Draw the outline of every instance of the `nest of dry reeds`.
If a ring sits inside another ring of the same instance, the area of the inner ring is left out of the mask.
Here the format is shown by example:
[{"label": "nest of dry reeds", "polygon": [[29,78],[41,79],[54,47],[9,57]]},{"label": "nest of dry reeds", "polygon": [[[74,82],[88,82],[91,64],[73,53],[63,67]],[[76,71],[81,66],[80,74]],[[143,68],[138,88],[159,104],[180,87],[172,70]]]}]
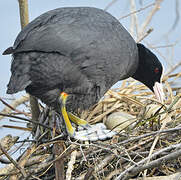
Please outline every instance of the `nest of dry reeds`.
[{"label": "nest of dry reeds", "polygon": [[[18,126],[3,126],[7,128],[14,128],[33,132],[34,137],[32,140],[26,139],[20,142],[17,137],[9,135],[0,140],[0,162],[6,164],[0,171],[0,179],[41,179],[45,180],[52,179],[87,179],[134,179],[141,177],[145,177],[153,179],[161,176],[173,179],[181,176],[180,170],[181,166],[181,109],[181,98],[180,87],[174,88],[170,86],[177,81],[181,74],[175,74],[164,77],[164,90],[167,97],[164,104],[159,104],[150,91],[144,86],[131,79],[123,81],[121,87],[114,89],[108,91],[105,96],[93,109],[88,112],[83,112],[81,116],[86,119],[92,124],[100,122],[106,122],[110,115],[116,112],[123,112],[134,116],[134,121],[129,119],[127,125],[121,126],[120,122],[119,133],[112,138],[104,141],[90,142],[80,142],[69,139],[56,138],[56,132],[46,125],[48,119],[51,119],[51,111],[42,107],[41,120],[39,123],[32,121],[29,113],[20,111],[15,108],[17,105],[28,100],[27,96],[23,97],[12,104],[8,104],[1,99],[1,100],[7,107],[0,113],[1,117],[8,116],[28,121],[34,125],[26,128]],[[17,147],[17,142],[19,148],[25,147],[24,152],[19,155],[19,157],[13,159],[8,151],[15,146]],[[13,114],[18,112],[27,117],[20,117]],[[37,136],[37,128],[39,128],[39,136]]]}]

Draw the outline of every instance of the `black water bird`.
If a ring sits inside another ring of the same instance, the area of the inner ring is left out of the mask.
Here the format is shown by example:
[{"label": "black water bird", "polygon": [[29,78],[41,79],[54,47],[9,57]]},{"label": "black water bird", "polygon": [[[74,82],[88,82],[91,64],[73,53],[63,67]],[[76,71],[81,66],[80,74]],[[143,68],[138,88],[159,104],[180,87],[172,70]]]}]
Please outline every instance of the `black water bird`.
[{"label": "black water bird", "polygon": [[23,90],[36,97],[46,104],[56,109],[59,113],[58,102],[61,101],[61,110],[69,135],[74,136],[75,131],[72,127],[69,119],[78,124],[87,125],[86,121],[79,119],[71,113],[80,110],[88,109],[99,101],[110,88],[118,81],[131,77],[145,84],[151,91],[155,92],[157,98],[161,101],[163,100],[163,92],[161,84],[162,65],[154,54],[142,44],[137,44],[117,19],[108,13],[100,9],[89,7],[69,7],[65,8],[59,8],[45,13],[38,17],[27,25],[18,35],[13,46],[7,49],[3,54],[12,54],[13,60],[11,66],[11,77],[8,86],[7,93],[12,94]]}]

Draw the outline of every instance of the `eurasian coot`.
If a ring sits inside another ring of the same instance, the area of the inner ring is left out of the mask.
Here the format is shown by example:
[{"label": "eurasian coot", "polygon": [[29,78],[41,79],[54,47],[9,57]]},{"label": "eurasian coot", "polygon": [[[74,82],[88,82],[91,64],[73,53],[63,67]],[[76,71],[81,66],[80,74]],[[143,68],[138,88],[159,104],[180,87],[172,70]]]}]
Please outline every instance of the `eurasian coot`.
[{"label": "eurasian coot", "polygon": [[[162,87],[160,83],[162,72],[162,66],[156,56],[142,44],[137,44],[117,19],[108,13],[100,9],[89,7],[69,7],[65,8],[59,8],[45,13],[38,17],[26,26],[18,35],[13,46],[7,49],[3,54],[12,54],[13,58],[11,69],[12,74],[8,86],[7,94],[11,94],[16,93],[25,89],[30,94],[38,98],[46,104],[52,107],[63,115],[68,133],[71,137],[75,135],[75,131],[72,127],[69,119],[78,124],[85,125],[88,129],[87,122],[76,117],[71,112],[75,113],[79,110],[87,109],[98,102],[111,87],[113,85],[120,80],[131,77],[143,83],[154,92],[159,100],[162,101]],[[61,100],[61,112],[58,105],[58,104]],[[68,113],[66,112],[65,103]]]}]

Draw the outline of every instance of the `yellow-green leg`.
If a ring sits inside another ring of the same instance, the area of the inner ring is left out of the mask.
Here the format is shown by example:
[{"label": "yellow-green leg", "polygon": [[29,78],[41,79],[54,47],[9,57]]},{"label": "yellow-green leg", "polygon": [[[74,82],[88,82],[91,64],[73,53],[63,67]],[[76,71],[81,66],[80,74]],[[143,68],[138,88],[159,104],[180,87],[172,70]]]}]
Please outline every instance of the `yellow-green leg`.
[{"label": "yellow-green leg", "polygon": [[64,119],[67,131],[70,136],[73,137],[75,133],[75,130],[72,126],[67,113],[65,103],[66,105],[66,100],[68,96],[69,95],[63,92],[61,94],[61,98],[62,104],[61,109],[62,115]]},{"label": "yellow-green leg", "polygon": [[[69,136],[73,137],[78,140],[84,141],[87,140],[94,141],[99,140],[103,140],[107,138],[109,138],[116,134],[115,132],[111,131],[106,129],[105,125],[101,123],[93,125],[89,125],[85,120],[79,118],[71,113],[66,111],[66,101],[68,96],[69,95],[63,92],[62,92],[60,97],[62,102],[61,109],[62,115],[64,119],[67,131],[69,135]],[[83,130],[76,132],[74,127],[72,127],[70,120],[76,124],[82,126],[83,126],[84,130]]]},{"label": "yellow-green leg", "polygon": [[76,124],[84,127],[88,125],[87,121],[86,121],[82,119],[81,119],[70,112],[66,112],[68,113],[68,118],[69,116],[70,120]]}]

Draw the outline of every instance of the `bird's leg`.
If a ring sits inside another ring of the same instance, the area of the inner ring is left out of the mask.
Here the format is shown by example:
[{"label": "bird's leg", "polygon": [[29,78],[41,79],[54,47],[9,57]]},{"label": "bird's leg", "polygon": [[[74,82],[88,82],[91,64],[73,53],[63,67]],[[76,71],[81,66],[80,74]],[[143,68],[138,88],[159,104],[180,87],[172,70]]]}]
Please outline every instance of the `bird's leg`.
[{"label": "bird's leg", "polygon": [[66,112],[68,113],[68,117],[69,117],[71,121],[78,125],[83,127],[87,129],[87,128],[91,127],[90,126],[87,121],[84,120],[76,116],[70,112]]},{"label": "bird's leg", "polygon": [[[69,95],[64,92],[62,92],[60,97],[61,99],[61,109],[62,115],[64,119],[67,131],[69,135],[70,136],[75,138],[75,139],[84,141],[87,140],[94,141],[99,140],[103,140],[107,138],[109,138],[116,134],[116,133],[110,130],[107,130],[104,124],[101,123],[93,125],[89,125],[85,120],[79,118],[71,113],[66,111],[66,106],[65,108],[66,102],[66,100],[68,96]],[[70,121],[74,122],[74,123],[83,127],[85,129],[83,130],[79,130],[77,133],[75,130],[72,126]],[[68,119],[70,118],[70,120]]]},{"label": "bird's leg", "polygon": [[60,97],[62,102],[61,107],[62,116],[63,116],[65,123],[68,134],[72,137],[75,135],[75,130],[72,126],[70,121],[66,110],[66,106],[65,106],[68,95],[69,94],[67,94],[63,92],[62,92]]},{"label": "bird's leg", "polygon": [[62,92],[61,95],[62,106],[61,107],[62,114],[65,121],[66,127],[68,132],[71,131],[71,132],[73,131],[72,128],[74,129],[71,124],[70,121],[70,120],[79,126],[81,126],[85,128],[86,129],[90,127],[90,125],[85,120],[81,119],[70,112],[67,112],[66,109],[66,101],[68,94],[64,92]]}]

